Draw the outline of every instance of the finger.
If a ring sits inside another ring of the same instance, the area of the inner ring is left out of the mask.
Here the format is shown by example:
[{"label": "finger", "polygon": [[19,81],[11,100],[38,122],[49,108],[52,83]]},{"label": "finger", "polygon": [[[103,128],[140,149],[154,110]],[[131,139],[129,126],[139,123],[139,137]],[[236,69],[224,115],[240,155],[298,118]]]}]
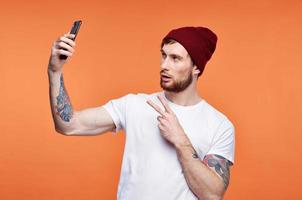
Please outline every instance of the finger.
[{"label": "finger", "polygon": [[164,127],[160,124],[158,124],[158,126],[160,130],[164,130]]},{"label": "finger", "polygon": [[161,125],[165,126],[167,122],[167,119],[163,118],[165,117],[159,116],[158,115],[157,119],[160,123]]},{"label": "finger", "polygon": [[62,48],[69,51],[73,53],[75,50],[74,48],[63,42],[59,42],[57,46],[58,46],[59,49],[63,49]]},{"label": "finger", "polygon": [[72,55],[72,53],[63,49],[59,49],[58,51],[57,49],[58,54],[63,55],[67,55],[65,56],[71,57]]},{"label": "finger", "polygon": [[64,37],[71,39],[73,39],[75,36],[75,34],[67,33],[66,34],[65,32]]},{"label": "finger", "polygon": [[162,109],[157,105],[150,100],[147,100],[147,103],[156,110],[159,114],[164,115],[164,111],[162,111]]},{"label": "finger", "polygon": [[66,51],[67,50],[71,52],[74,52],[74,48],[73,48],[64,42],[58,42],[57,44],[57,48],[62,49],[63,47]]},{"label": "finger", "polygon": [[163,97],[159,96],[157,96],[160,101],[163,105],[166,111],[167,112],[169,113],[173,113],[172,109],[170,108],[167,102]]},{"label": "finger", "polygon": [[75,38],[75,34],[68,33],[67,32],[66,37],[71,39]]},{"label": "finger", "polygon": [[165,119],[161,116],[157,116],[157,120],[161,122],[161,121]]},{"label": "finger", "polygon": [[58,42],[62,41],[73,47],[75,46],[75,42],[69,38],[68,38],[65,36],[61,36],[58,40]]}]

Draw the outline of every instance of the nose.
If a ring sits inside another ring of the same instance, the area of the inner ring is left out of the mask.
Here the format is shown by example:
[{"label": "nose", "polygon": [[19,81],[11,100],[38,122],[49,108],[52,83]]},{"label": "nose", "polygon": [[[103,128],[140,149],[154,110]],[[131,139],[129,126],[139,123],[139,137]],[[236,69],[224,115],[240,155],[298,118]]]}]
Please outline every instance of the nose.
[{"label": "nose", "polygon": [[161,70],[168,70],[169,66],[169,60],[166,56],[166,58],[161,58],[160,66]]}]

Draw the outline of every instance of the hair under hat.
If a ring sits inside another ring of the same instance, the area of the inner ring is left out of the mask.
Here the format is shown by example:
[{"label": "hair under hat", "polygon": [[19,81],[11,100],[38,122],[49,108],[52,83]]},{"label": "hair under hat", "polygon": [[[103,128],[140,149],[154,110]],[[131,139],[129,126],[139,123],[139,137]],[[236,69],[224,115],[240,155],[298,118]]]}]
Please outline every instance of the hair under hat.
[{"label": "hair under hat", "polygon": [[201,72],[197,75],[200,76],[203,72],[206,64],[211,57],[214,52],[216,48],[217,38],[216,34],[209,29],[205,27],[195,27],[189,26],[191,27],[183,27],[171,30],[163,39],[162,41],[169,39],[172,39],[178,42],[186,49],[194,63],[198,68]]}]

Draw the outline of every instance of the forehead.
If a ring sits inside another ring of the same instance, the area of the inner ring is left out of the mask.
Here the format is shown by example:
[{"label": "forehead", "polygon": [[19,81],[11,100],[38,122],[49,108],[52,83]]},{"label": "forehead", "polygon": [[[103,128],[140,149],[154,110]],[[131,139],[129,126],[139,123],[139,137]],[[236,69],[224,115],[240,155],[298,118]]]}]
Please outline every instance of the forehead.
[{"label": "forehead", "polygon": [[162,50],[167,54],[175,54],[180,55],[184,57],[186,57],[188,54],[187,50],[179,43],[177,42],[175,42],[171,44],[164,44],[164,47],[163,45]]}]

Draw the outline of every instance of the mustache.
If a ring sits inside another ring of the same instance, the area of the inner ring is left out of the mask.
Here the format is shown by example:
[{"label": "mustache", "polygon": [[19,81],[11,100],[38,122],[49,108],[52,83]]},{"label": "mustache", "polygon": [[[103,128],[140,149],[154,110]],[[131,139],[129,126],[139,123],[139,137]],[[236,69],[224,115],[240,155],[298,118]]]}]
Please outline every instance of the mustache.
[{"label": "mustache", "polygon": [[165,76],[169,78],[173,77],[169,74],[162,72],[160,74],[161,76]]}]

